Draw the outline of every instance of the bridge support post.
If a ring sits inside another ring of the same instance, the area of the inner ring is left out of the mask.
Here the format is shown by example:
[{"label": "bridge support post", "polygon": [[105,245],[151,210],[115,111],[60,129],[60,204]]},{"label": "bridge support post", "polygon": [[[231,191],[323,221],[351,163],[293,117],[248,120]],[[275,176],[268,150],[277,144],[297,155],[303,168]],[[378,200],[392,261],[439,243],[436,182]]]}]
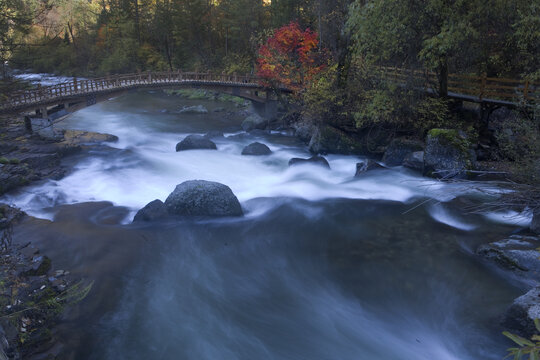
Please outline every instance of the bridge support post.
[{"label": "bridge support post", "polygon": [[28,116],[24,116],[24,122],[26,131],[31,134],[33,133],[31,118]]},{"label": "bridge support post", "polygon": [[264,108],[265,113],[265,117],[270,120],[274,120],[277,116],[278,108],[278,101],[276,100],[267,100],[265,104],[265,110]]},{"label": "bridge support post", "polygon": [[48,112],[46,107],[43,107],[39,109],[39,113],[41,117],[42,118],[44,119],[48,117]]}]

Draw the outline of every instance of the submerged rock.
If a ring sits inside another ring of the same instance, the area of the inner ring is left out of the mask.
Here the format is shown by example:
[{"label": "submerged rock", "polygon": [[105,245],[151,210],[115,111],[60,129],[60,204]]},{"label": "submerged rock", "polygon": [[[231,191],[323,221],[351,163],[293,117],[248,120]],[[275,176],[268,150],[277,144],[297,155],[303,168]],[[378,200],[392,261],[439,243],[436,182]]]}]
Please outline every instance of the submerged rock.
[{"label": "submerged rock", "polygon": [[145,207],[138,211],[134,218],[133,222],[153,221],[161,219],[167,217],[168,213],[164,203],[160,200],[154,200],[145,206]]},{"label": "submerged rock", "polygon": [[368,171],[377,170],[382,170],[386,169],[386,168],[375,161],[370,159],[368,159],[363,162],[359,163],[356,164],[356,170],[355,177],[358,177],[362,175]]},{"label": "submerged rock", "polygon": [[415,152],[409,153],[405,158],[403,162],[403,166],[408,168],[422,172],[423,172],[424,168],[424,152],[422,151],[417,151]]},{"label": "submerged rock", "polygon": [[508,309],[505,314],[503,322],[503,326],[508,330],[517,332],[520,335],[529,338],[537,333],[537,331],[534,323],[534,319],[540,318],[540,287],[536,287],[516,299]]},{"label": "submerged rock", "polygon": [[242,155],[260,156],[267,155],[268,155],[272,153],[272,152],[268,146],[264,144],[257,142],[255,142],[243,148]]},{"label": "submerged rock", "polygon": [[78,130],[63,130],[63,136],[64,140],[61,144],[77,145],[88,144],[93,144],[103,142],[114,142],[118,141],[118,137],[114,135],[98,133],[86,131]]},{"label": "submerged rock", "polygon": [[327,168],[330,169],[330,166],[328,162],[324,157],[320,156],[314,156],[308,159],[297,158],[293,158],[288,162],[289,166],[293,166],[305,164],[309,164],[322,166]]},{"label": "submerged rock", "polygon": [[255,129],[259,129],[262,130],[266,128],[267,124],[267,120],[260,116],[256,114],[253,114],[249,116],[242,122],[242,129],[247,132]]},{"label": "submerged rock", "polygon": [[168,213],[172,215],[189,216],[214,216],[218,217],[231,216],[242,216],[243,212],[237,198],[229,187],[219,183],[199,180],[185,182],[177,186],[165,201],[165,206]]},{"label": "submerged rock", "polygon": [[388,166],[399,166],[403,164],[407,156],[411,153],[423,150],[423,143],[414,140],[404,139],[398,138],[393,140],[388,147],[384,154],[382,161]]},{"label": "submerged rock", "polygon": [[214,130],[212,131],[210,131],[204,135],[205,138],[210,139],[220,138],[224,138],[224,135],[222,131]]},{"label": "submerged rock", "polygon": [[511,273],[513,278],[532,286],[540,285],[540,253],[537,248],[540,248],[540,239],[535,236],[513,235],[500,241],[482,245],[478,248],[476,253],[487,260],[492,262],[500,268]]},{"label": "submerged rock", "polygon": [[432,129],[428,134],[426,147],[424,157],[424,173],[428,176],[443,178],[463,178],[467,177],[467,170],[474,170],[475,156],[474,151],[471,150],[471,145],[465,136],[456,130],[450,129]]},{"label": "submerged rock", "polygon": [[179,113],[184,114],[207,114],[208,112],[208,110],[202,105],[199,105],[195,106],[187,106],[183,108],[179,111]]},{"label": "submerged rock", "polygon": [[177,152],[181,151],[190,150],[202,149],[217,150],[216,144],[207,138],[203,136],[199,135],[190,135],[186,137],[186,138],[176,145],[176,150]]}]

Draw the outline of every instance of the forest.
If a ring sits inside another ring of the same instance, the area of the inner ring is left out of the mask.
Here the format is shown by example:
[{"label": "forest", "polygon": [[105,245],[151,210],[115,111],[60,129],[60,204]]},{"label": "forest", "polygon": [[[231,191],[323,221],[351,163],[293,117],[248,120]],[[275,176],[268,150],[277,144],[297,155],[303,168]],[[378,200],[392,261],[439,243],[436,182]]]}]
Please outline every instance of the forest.
[{"label": "forest", "polygon": [[[357,135],[351,142],[364,144],[360,152],[376,152],[396,134],[423,138],[432,127],[455,128],[468,132],[476,142],[497,147],[497,151],[491,151],[486,160],[530,163],[538,151],[537,106],[518,107],[512,118],[500,126],[510,131],[489,132],[489,114],[473,115],[459,104],[447,98],[449,73],[527,80],[532,83],[540,79],[540,4],[538,0],[493,1],[389,0],[376,1],[360,0],[101,0],[5,0],[0,6],[2,37],[0,44],[0,58],[5,67],[72,76],[99,76],[148,71],[208,71],[216,73],[260,75],[271,83],[296,84],[297,96],[292,100],[301,105],[302,119],[315,124],[324,124],[353,135],[368,131],[376,135],[369,139]],[[407,80],[406,86],[397,86],[379,74],[380,67],[393,67],[434,73],[437,97],[418,90],[418,84]],[[292,46],[277,48],[282,54],[270,54],[268,47],[271,41],[288,41],[304,31],[313,38],[307,48],[297,40]],[[532,174],[527,165],[522,173]],[[4,84],[10,83],[4,70]],[[304,52],[303,62],[297,52]]]}]

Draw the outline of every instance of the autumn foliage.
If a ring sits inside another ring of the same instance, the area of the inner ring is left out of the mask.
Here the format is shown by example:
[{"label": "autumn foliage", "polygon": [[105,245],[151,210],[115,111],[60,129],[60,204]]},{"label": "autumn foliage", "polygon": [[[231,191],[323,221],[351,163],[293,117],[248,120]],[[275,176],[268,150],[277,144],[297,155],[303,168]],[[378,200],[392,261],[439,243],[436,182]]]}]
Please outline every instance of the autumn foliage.
[{"label": "autumn foliage", "polygon": [[317,34],[309,29],[302,30],[297,22],[291,22],[290,24],[277,29],[271,37],[259,49],[257,62],[258,66],[258,70],[257,74],[265,80],[267,86],[284,86],[292,90],[300,91],[305,88],[312,78],[326,67],[324,52],[319,49],[319,42]]}]

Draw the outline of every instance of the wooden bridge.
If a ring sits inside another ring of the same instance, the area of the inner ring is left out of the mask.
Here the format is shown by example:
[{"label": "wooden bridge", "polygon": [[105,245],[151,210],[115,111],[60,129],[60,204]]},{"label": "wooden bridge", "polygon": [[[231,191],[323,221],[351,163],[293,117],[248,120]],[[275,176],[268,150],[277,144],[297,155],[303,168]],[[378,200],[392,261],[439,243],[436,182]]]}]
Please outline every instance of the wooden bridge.
[{"label": "wooden bridge", "polygon": [[[229,94],[247,99],[263,106],[263,111],[268,115],[275,114],[278,102],[272,96],[273,90],[264,85],[262,79],[251,75],[246,76],[176,71],[178,72],[152,72],[111,76],[93,79],[76,80],[69,82],[12,93],[4,102],[0,103],[0,114],[26,114],[35,113],[37,117],[54,119],[118,95],[130,90],[139,89],[195,87]],[[450,74],[448,80],[448,96],[461,101],[478,103],[483,106],[500,107],[515,107],[521,104],[540,104],[540,82],[467,75]],[[378,67],[372,70],[374,75],[399,84],[415,86],[430,93],[436,94],[438,81],[436,74],[432,72],[391,67]],[[293,92],[284,87],[280,91],[288,93]]]},{"label": "wooden bridge", "polygon": [[[485,74],[479,76],[464,74],[448,74],[448,97],[454,99],[469,102],[478,103],[486,107],[505,107],[514,108],[520,105],[540,104],[540,82],[520,79],[516,79],[489,77]],[[376,67],[376,76],[397,83],[411,85],[425,90],[430,93],[437,94],[439,91],[439,80],[436,73],[424,70],[416,70],[393,67]]]},{"label": "wooden bridge", "polygon": [[[143,73],[120,75],[91,79],[78,80],[74,77],[73,81],[44,87],[39,86],[33,89],[11,93],[5,102],[0,103],[0,114],[17,114],[35,112],[40,117],[45,118],[53,114],[62,115],[62,116],[134,89],[142,89],[194,87],[225,93],[246,99],[266,106],[268,111],[274,110],[276,100],[272,98],[272,90],[262,85],[261,80],[254,76],[247,76],[188,72],[148,72]],[[290,92],[287,88],[281,88],[282,92]]]}]

